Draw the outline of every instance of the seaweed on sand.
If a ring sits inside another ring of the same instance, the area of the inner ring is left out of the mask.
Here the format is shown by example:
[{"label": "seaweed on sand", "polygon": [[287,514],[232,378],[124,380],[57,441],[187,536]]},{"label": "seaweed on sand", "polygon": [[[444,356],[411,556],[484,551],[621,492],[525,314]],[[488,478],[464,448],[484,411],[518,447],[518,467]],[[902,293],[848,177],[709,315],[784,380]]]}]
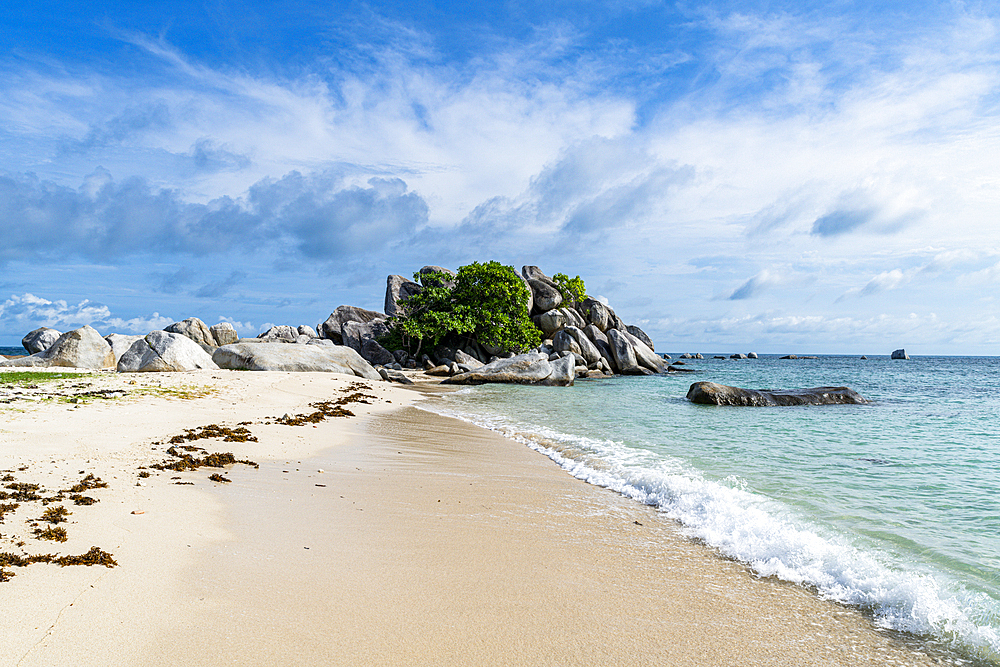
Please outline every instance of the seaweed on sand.
[{"label": "seaweed on sand", "polygon": [[5,513],[16,511],[20,505],[17,503],[9,503],[7,504],[0,504],[0,522],[2,524]]},{"label": "seaweed on sand", "polygon": [[355,416],[353,412],[343,406],[352,403],[371,404],[367,399],[377,400],[376,396],[361,393],[358,389],[371,389],[369,387],[355,383],[346,387],[345,392],[352,391],[354,392],[335,400],[310,403],[309,406],[317,409],[309,414],[286,415],[275,419],[275,423],[292,426],[296,426],[319,423],[330,417],[350,417]]},{"label": "seaweed on sand", "polygon": [[188,441],[211,438],[221,438],[227,442],[257,442],[257,438],[251,434],[249,430],[241,426],[234,428],[225,427],[214,424],[192,429],[185,429],[185,434],[173,436],[169,441],[172,444],[179,444]]},{"label": "seaweed on sand", "polygon": [[108,484],[92,474],[88,474],[85,478],[75,485],[71,487],[65,492],[74,493],[80,493],[89,490],[99,488],[107,488]]},{"label": "seaweed on sand", "polygon": [[232,481],[220,474],[216,473],[209,476],[209,480],[220,483],[229,483]]},{"label": "seaweed on sand", "polygon": [[174,447],[170,447],[166,452],[178,460],[172,461],[164,461],[160,463],[152,464],[148,467],[160,470],[171,470],[180,472],[194,470],[203,467],[223,468],[227,465],[239,463],[259,469],[259,464],[249,460],[237,459],[232,452],[220,453],[211,453],[199,458],[195,457],[190,454],[183,453]]},{"label": "seaweed on sand", "polygon": [[58,527],[50,527],[45,529],[37,528],[33,531],[33,535],[38,539],[50,540],[60,542],[66,542],[68,538],[66,528]]},{"label": "seaweed on sand", "polygon": [[41,520],[50,524],[56,525],[56,524],[68,521],[66,517],[72,514],[62,506],[48,508],[42,515]]},{"label": "seaweed on sand", "polygon": [[[0,552],[0,568],[13,567],[24,567],[37,563],[48,563],[58,565],[62,567],[78,565],[89,566],[102,565],[108,568],[112,568],[118,565],[112,554],[106,552],[93,545],[88,552],[82,555],[58,556],[51,554],[44,554],[25,556],[7,552]],[[9,581],[13,573],[4,569],[0,569],[0,582]]]}]

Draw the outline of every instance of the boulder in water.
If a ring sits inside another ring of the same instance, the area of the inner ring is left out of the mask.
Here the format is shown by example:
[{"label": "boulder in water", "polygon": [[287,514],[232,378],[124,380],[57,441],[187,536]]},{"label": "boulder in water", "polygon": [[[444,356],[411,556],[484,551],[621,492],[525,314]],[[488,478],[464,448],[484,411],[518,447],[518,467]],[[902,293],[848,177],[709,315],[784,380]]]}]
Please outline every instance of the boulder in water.
[{"label": "boulder in water", "polygon": [[782,406],[844,404],[863,404],[867,402],[860,394],[847,387],[822,387],[794,390],[754,390],[728,386],[710,382],[698,382],[691,385],[686,398],[695,403],[711,405],[746,406]]}]

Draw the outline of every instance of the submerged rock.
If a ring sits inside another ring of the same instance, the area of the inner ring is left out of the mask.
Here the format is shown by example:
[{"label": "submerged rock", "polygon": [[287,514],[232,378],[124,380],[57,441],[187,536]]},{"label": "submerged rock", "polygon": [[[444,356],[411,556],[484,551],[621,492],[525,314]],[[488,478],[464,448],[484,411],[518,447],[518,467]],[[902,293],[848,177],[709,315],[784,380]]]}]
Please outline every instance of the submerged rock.
[{"label": "submerged rock", "polygon": [[783,406],[839,404],[863,404],[867,402],[860,394],[847,387],[821,387],[793,390],[753,390],[717,384],[712,382],[698,382],[691,385],[687,394],[688,400],[698,404],[740,406]]}]

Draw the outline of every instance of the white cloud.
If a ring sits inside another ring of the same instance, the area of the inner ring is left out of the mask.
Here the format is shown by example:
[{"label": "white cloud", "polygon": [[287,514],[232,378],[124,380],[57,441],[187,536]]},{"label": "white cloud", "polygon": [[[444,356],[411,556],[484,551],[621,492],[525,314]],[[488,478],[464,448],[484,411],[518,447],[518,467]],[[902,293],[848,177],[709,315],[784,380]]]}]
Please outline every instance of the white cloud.
[{"label": "white cloud", "polygon": [[27,293],[20,295],[12,295],[0,305],[0,333],[19,337],[39,327],[48,327],[63,331],[67,331],[86,325],[92,326],[105,335],[115,332],[130,333],[145,333],[162,328],[174,322],[171,318],[154,313],[150,316],[125,319],[113,316],[108,307],[85,300],[73,305],[63,300],[52,301]]}]

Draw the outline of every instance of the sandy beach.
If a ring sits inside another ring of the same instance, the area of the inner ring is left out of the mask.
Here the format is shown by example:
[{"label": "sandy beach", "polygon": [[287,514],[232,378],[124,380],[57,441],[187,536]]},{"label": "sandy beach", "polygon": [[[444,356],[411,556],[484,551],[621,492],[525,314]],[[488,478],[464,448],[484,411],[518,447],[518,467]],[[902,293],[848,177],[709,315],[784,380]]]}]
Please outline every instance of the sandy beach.
[{"label": "sandy beach", "polygon": [[[571,477],[545,457],[488,431],[420,409],[436,400],[433,392],[333,375],[217,371],[163,374],[95,374],[61,383],[61,401],[14,401],[0,408],[0,474],[56,492],[93,475],[109,485],[85,491],[100,502],[85,507],[62,501],[70,514],[64,544],[34,539],[30,523],[47,508],[27,501],[0,522],[0,553],[78,555],[95,546],[113,556],[117,567],[38,564],[6,568],[13,576],[0,586],[0,665],[609,665],[910,665],[939,663],[874,628],[860,613],[825,601],[799,587],[754,577],[743,567],[684,537],[678,526],[646,507]],[[235,429],[242,423],[257,441],[185,440],[195,457],[222,451],[257,463],[179,472],[149,467],[178,459],[167,454],[170,438],[213,424]],[[356,415],[288,425],[317,410],[309,404],[350,399],[342,406]],[[122,390],[116,397],[75,399],[69,393]],[[231,483],[212,482],[208,475],[221,472]]]}]

